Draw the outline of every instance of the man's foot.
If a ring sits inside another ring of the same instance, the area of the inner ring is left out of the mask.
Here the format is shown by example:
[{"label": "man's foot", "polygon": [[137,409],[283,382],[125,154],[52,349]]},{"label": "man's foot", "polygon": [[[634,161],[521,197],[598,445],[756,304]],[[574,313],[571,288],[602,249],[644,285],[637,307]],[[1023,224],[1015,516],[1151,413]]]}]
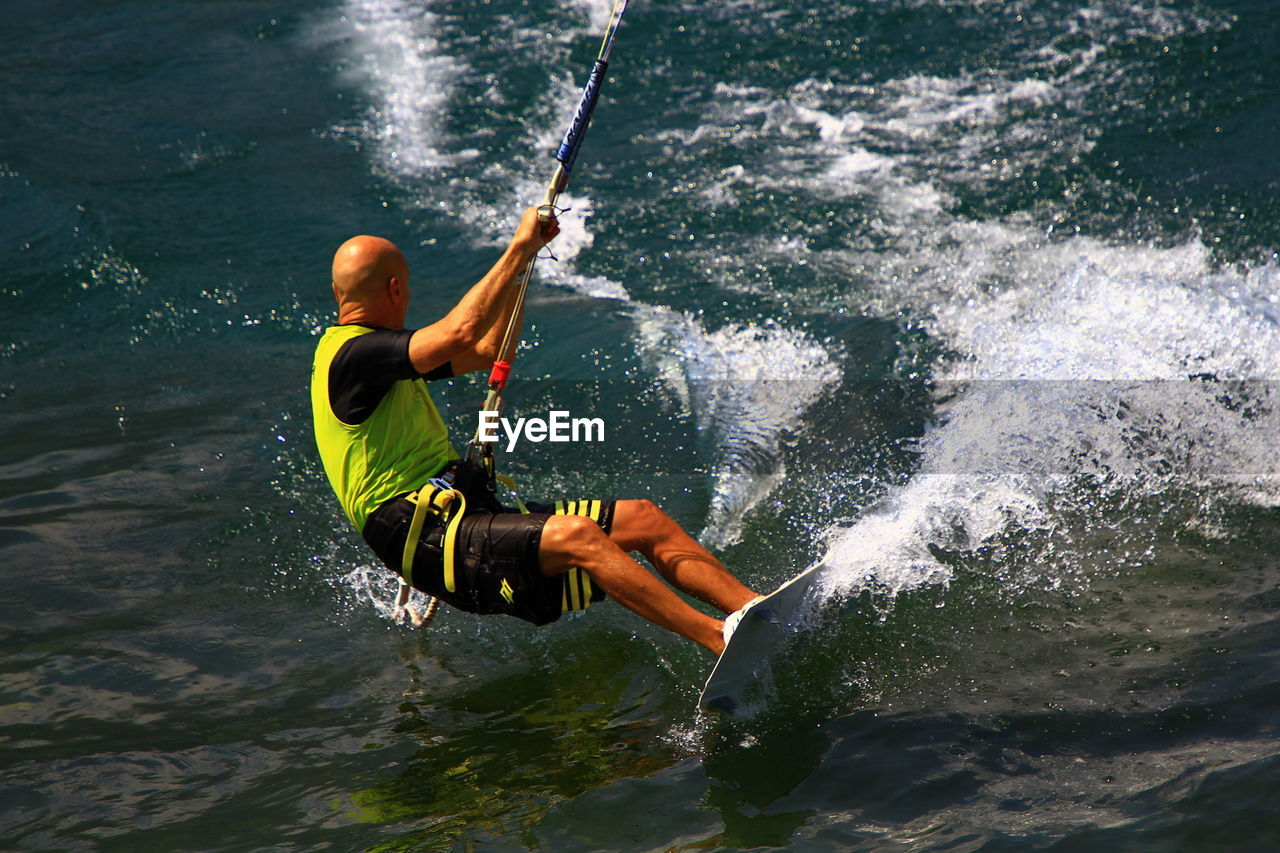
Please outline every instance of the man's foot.
[{"label": "man's foot", "polygon": [[763,600],[764,596],[757,596],[742,607],[727,616],[724,621],[723,634],[724,641],[727,646],[732,635],[748,610],[756,604]]}]

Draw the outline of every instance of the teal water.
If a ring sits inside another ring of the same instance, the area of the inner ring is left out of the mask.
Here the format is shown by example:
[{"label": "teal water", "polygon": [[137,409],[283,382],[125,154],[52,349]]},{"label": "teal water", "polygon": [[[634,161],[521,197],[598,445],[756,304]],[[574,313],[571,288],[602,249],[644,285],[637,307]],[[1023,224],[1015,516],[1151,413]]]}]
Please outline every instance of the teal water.
[{"label": "teal water", "polygon": [[[694,704],[710,660],[611,604],[544,629],[450,612],[421,634],[390,621],[390,587],[341,519],[312,450],[306,384],[314,338],[331,314],[326,271],[334,246],[355,232],[383,233],[405,247],[415,271],[413,320],[428,323],[488,266],[523,206],[537,200],[609,10],[604,0],[546,4],[357,0],[344,3],[13,3],[0,39],[0,555],[0,848],[22,850],[1265,850],[1274,847],[1280,786],[1280,488],[1273,451],[1280,436],[1280,187],[1277,23],[1262,0],[1098,0],[668,3],[635,0],[576,172],[555,262],[542,262],[508,411],[601,416],[604,443],[524,446],[501,462],[531,493],[653,497],[760,589],[821,563],[823,587],[807,636],[769,662],[766,707],[750,722],[698,716]],[[438,397],[460,443],[471,431],[483,389],[458,379]]]}]

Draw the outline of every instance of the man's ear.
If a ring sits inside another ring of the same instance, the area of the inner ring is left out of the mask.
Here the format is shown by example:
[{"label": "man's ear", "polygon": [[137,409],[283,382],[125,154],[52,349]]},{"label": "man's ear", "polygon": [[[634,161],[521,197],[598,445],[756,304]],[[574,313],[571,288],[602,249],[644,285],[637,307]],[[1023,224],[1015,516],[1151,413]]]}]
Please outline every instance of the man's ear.
[{"label": "man's ear", "polygon": [[404,297],[404,289],[401,280],[398,276],[392,276],[388,279],[387,286],[387,291],[393,305],[399,307],[402,305]]}]

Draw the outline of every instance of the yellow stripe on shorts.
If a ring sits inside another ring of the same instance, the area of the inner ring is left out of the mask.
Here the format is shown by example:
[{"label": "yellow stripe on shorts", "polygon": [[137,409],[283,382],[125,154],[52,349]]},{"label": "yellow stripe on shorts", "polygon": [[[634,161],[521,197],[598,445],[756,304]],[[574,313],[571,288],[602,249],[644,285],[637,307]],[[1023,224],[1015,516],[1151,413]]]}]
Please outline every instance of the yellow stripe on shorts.
[{"label": "yellow stripe on shorts", "polygon": [[[562,611],[570,611],[583,610],[590,606],[594,588],[589,575],[579,567],[574,567],[563,574]],[[598,523],[601,517],[603,504],[601,500],[579,500],[571,501],[557,500],[554,505],[554,515],[576,515],[586,517]]]},{"label": "yellow stripe on shorts", "polygon": [[555,515],[576,515],[586,517],[598,523],[601,517],[603,501],[599,500],[582,500],[568,501],[560,500],[555,502]]}]

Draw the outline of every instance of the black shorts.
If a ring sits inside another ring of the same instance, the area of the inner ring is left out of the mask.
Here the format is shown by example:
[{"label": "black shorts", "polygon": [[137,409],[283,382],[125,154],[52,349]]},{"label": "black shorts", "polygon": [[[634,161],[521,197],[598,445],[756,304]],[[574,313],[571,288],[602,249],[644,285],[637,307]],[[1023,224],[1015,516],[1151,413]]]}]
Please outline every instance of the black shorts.
[{"label": "black shorts", "polygon": [[[444,525],[436,515],[427,513],[414,559],[411,583],[417,589],[462,610],[481,614],[504,613],[540,625],[555,621],[567,610],[580,610],[606,597],[578,567],[553,577],[542,574],[538,558],[542,529],[551,514],[583,515],[596,521],[607,534],[611,529],[615,505],[613,500],[558,501],[551,504],[527,502],[528,514],[499,505],[490,497],[466,488],[467,512],[460,524],[455,545],[454,591],[445,590],[443,564]],[[364,539],[392,571],[401,575],[404,544],[415,507],[403,494],[384,503],[369,517],[364,529]]]}]

